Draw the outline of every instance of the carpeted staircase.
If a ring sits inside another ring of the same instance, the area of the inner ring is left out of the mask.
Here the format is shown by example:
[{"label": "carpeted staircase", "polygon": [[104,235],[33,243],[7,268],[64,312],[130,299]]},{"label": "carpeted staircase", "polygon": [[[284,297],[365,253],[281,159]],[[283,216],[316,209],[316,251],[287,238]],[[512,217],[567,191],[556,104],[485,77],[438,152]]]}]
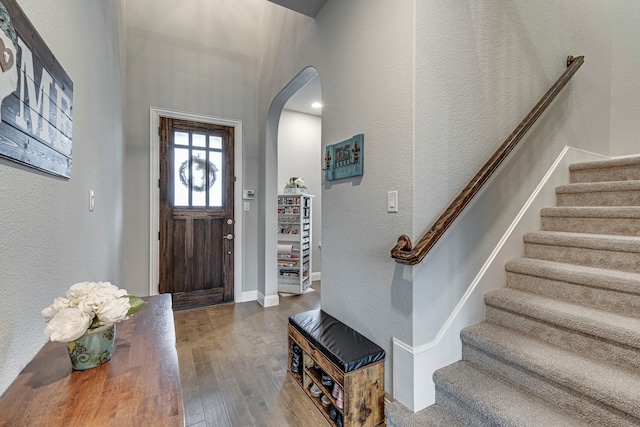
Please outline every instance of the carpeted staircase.
[{"label": "carpeted staircase", "polygon": [[397,403],[388,404],[387,427],[471,425],[476,426],[640,426],[640,157],[575,164],[570,166],[571,183],[556,188],[557,207],[542,209],[542,231],[524,234],[525,257],[506,263],[507,287],[485,294],[486,321],[466,328],[461,332],[462,360],[437,371],[433,377],[436,387],[436,404],[414,415]]}]

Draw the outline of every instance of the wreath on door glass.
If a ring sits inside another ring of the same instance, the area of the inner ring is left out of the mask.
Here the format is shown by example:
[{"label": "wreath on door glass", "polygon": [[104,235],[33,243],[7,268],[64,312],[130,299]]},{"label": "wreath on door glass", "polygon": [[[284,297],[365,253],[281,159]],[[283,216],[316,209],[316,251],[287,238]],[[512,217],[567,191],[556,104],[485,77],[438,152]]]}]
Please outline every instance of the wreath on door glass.
[{"label": "wreath on door glass", "polygon": [[[200,157],[192,156],[192,162],[193,166],[192,170],[193,174],[192,181],[192,189],[197,192],[202,192],[213,186],[217,178],[217,174],[218,168],[210,161],[208,162]],[[189,180],[186,172],[189,166],[189,161],[185,160],[181,165],[179,169],[179,175],[181,183],[188,188],[189,186]],[[208,164],[208,175],[207,172],[207,162]]]}]

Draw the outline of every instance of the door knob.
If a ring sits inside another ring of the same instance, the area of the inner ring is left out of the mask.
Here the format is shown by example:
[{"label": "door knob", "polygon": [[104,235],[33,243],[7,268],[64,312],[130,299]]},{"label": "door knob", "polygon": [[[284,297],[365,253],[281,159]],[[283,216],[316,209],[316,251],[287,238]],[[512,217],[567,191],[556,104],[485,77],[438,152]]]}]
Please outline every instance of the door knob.
[{"label": "door knob", "polygon": [[223,241],[224,239],[229,240],[233,240],[233,236],[234,238],[233,234],[228,234],[225,236],[223,236]]}]

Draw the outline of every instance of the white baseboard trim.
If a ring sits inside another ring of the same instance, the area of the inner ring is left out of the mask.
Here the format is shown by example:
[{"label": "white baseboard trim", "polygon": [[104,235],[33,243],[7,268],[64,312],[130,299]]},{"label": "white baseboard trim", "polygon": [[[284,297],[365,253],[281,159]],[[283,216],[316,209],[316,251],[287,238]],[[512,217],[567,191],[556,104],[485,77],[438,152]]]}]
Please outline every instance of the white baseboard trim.
[{"label": "white baseboard trim", "polygon": [[[458,329],[456,333],[445,334],[439,343],[426,350],[421,346],[415,348],[393,337],[393,357],[392,361],[393,369],[393,398],[414,412],[417,412],[435,403],[435,388],[432,378],[434,372],[443,367],[456,362],[461,359],[461,343],[458,331],[467,326],[466,324]],[[455,325],[452,330],[456,329]]]},{"label": "white baseboard trim", "polygon": [[258,293],[257,289],[252,291],[243,291],[240,295],[240,297],[235,300],[235,303],[239,303],[252,301],[256,301],[258,298]]},{"label": "white baseboard trim", "polygon": [[434,340],[414,347],[393,337],[393,398],[416,413],[435,402],[435,389],[432,378],[434,371],[461,359],[461,342],[459,336],[460,332],[464,327],[483,321],[485,314],[483,294],[490,290],[504,286],[504,264],[515,255],[523,252],[522,234],[540,228],[540,209],[547,206],[555,206],[555,187],[569,182],[569,173],[568,166],[572,163],[606,159],[609,157],[566,146],[552,165],[504,234],[452,312],[439,331]]},{"label": "white baseboard trim", "polygon": [[312,282],[315,281],[320,281],[321,279],[321,272],[312,272],[311,277]]},{"label": "white baseboard trim", "polygon": [[266,308],[279,305],[279,297],[276,293],[276,295],[265,296],[261,293],[257,291],[256,290],[257,294],[257,298],[256,298],[259,304],[260,304],[265,308]]}]

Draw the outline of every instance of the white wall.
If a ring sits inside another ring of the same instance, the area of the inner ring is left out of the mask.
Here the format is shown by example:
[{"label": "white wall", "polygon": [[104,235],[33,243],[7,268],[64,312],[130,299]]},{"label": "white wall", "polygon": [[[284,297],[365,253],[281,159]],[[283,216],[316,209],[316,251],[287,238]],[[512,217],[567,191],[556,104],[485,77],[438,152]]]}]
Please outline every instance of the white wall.
[{"label": "white wall", "polygon": [[282,192],[290,177],[302,177],[308,190],[308,194],[314,195],[312,203],[312,238],[313,242],[312,251],[312,273],[321,273],[321,251],[319,246],[321,242],[322,196],[322,177],[321,117],[288,110],[283,110],[280,121],[278,136],[278,192]]},{"label": "white wall", "polygon": [[[123,288],[129,288],[123,273],[123,209],[124,115],[123,84],[124,64],[121,55],[124,44],[124,32],[118,21],[122,12],[120,2],[106,2],[102,0],[61,0],[54,2],[39,0],[18,0],[19,4],[74,83],[73,110],[73,164],[70,180],[56,178],[6,160],[0,160],[0,234],[2,242],[0,252],[0,395],[47,340],[44,334],[45,321],[39,313],[58,296],[64,296],[70,285],[80,281],[109,281]],[[88,212],[88,189],[95,190],[95,211]]]},{"label": "white wall", "polygon": [[[178,2],[170,0],[127,0],[127,116],[125,190],[126,274],[127,281],[138,293],[147,295],[149,288],[149,187],[149,161],[150,154],[149,115],[151,106],[183,112],[243,121],[243,188],[258,190],[257,104],[258,29],[260,22],[260,0],[192,0],[188,2]],[[256,290],[257,272],[257,212],[256,205],[263,195],[256,191],[256,199],[249,212],[235,212],[243,217],[243,291]]]},{"label": "white wall", "polygon": [[612,2],[613,19],[612,32],[612,48],[611,57],[612,65],[611,88],[611,136],[612,154],[617,155],[638,154],[640,150],[640,119],[640,81],[638,77],[640,69],[640,44],[638,40],[638,24],[640,20],[640,3],[635,0],[617,0]]},{"label": "white wall", "polygon": [[[390,258],[389,251],[399,235],[411,230],[413,206],[412,188],[413,174],[413,2],[408,0],[393,2],[378,0],[328,1],[313,21],[267,3],[264,7],[263,45],[261,54],[259,116],[266,118],[270,103],[282,88],[306,66],[316,66],[322,83],[323,112],[322,121],[322,146],[339,142],[359,133],[364,133],[364,176],[325,183],[322,193],[323,212],[322,237],[322,308],[371,339],[387,350],[386,390],[391,388],[391,337],[411,338],[411,282]],[[275,147],[267,144],[262,151],[266,191],[277,192],[277,177],[269,168],[274,159]],[[390,189],[400,192],[400,213],[386,213],[387,193]],[[274,207],[264,204],[265,230],[275,230],[275,215],[269,216]],[[262,273],[266,276],[272,275],[266,267]],[[268,128],[266,121],[260,131]]]}]

